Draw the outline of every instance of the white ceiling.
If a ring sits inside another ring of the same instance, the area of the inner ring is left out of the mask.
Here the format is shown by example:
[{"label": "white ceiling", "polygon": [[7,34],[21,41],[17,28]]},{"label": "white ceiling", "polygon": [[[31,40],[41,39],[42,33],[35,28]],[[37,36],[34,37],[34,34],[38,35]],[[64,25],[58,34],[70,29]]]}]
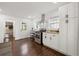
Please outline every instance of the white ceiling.
[{"label": "white ceiling", "polygon": [[45,13],[51,10],[55,10],[54,9],[59,7],[59,6],[69,3],[67,2],[56,3],[50,2],[0,2],[0,13],[2,13],[15,17],[27,18],[29,15],[29,17],[32,16],[32,17],[40,14]]}]

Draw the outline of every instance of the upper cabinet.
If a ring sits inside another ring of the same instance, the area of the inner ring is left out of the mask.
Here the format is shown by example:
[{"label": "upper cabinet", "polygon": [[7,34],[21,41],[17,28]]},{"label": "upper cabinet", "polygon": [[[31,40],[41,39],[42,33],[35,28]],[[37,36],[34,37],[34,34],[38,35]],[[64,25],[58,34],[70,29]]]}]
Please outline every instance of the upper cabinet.
[{"label": "upper cabinet", "polygon": [[65,17],[68,13],[67,14],[67,9],[68,5],[64,5],[66,6],[61,6],[59,9],[59,17],[61,18],[65,18]]},{"label": "upper cabinet", "polygon": [[79,3],[75,3],[77,2],[68,4],[67,11],[68,9],[67,13],[68,11],[68,17],[79,17],[79,10],[78,12],[79,8]]},{"label": "upper cabinet", "polygon": [[79,8],[79,3],[74,2],[76,3],[72,3],[66,4],[66,5],[59,8],[59,16],[63,18],[66,17],[71,17],[69,18],[74,17],[72,18],[76,17],[79,17],[79,10],[78,12]]}]

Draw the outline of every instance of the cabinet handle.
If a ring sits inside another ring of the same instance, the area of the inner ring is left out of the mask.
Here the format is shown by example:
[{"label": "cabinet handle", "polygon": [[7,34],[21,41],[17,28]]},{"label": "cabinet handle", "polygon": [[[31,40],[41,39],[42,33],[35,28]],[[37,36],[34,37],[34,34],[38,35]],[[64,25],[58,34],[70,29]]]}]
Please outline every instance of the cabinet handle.
[{"label": "cabinet handle", "polygon": [[45,37],[46,39],[46,36]]},{"label": "cabinet handle", "polygon": [[68,14],[64,16],[66,17],[67,18],[68,18]]}]

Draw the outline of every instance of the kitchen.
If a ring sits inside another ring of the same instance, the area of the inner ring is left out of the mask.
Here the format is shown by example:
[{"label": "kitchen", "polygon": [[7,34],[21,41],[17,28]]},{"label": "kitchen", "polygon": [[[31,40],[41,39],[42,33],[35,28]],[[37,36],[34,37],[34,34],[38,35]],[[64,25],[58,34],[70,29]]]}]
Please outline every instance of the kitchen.
[{"label": "kitchen", "polygon": [[[0,18],[1,20],[0,20],[0,27],[1,29],[0,29],[0,43],[3,43],[4,42],[4,35],[5,35],[5,22],[12,22],[13,25],[13,35],[15,39],[15,41],[20,41],[20,38],[21,40],[25,38],[28,38],[28,40],[32,39],[32,41],[34,41],[35,43],[39,44],[39,45],[47,47],[58,52],[64,54],[64,55],[68,55],[68,56],[79,56],[79,47],[78,46],[79,46],[79,39],[78,38],[79,38],[78,34],[79,35],[79,2],[58,2],[58,3],[51,3],[50,1],[49,3],[41,2],[41,3],[35,3],[35,2],[34,3],[32,2],[32,3],[22,3],[26,5],[20,5],[21,3],[18,4],[18,3],[11,3],[10,5],[8,5],[9,4],[9,2],[8,3],[0,3],[0,7],[6,10],[6,11],[10,11],[10,13],[12,13],[12,14],[10,14],[11,16],[8,16],[7,13],[5,13],[3,11],[2,12],[0,11]],[[15,10],[17,10],[19,8],[20,11],[17,11],[18,12],[18,14],[16,13],[15,14],[11,12],[14,10],[15,13]],[[22,11],[22,10],[20,10],[20,7],[22,7],[21,9],[24,8],[23,11],[25,11],[25,12],[22,13],[22,12],[20,13],[20,11]],[[34,12],[34,13],[31,15],[31,11],[29,11],[29,10],[31,10],[31,6],[33,10],[32,12]],[[33,7],[36,7],[37,4],[37,9],[36,10],[38,10],[38,11],[34,11],[35,9]],[[27,14],[28,17],[25,16],[26,15],[26,13],[30,13],[31,16],[28,16],[29,14]],[[28,10],[26,11],[27,8],[28,7],[28,5],[32,5],[28,8]],[[26,9],[25,8],[24,6],[27,6]],[[15,8],[15,9],[11,9],[11,8]],[[35,14],[35,12],[39,14]],[[11,4],[14,4],[11,6]],[[6,6],[9,6],[9,7],[6,7]],[[15,7],[12,7],[12,6],[15,6]],[[18,7],[17,9],[15,7]],[[15,16],[15,17],[12,17],[12,16]],[[16,17],[18,15],[18,17]],[[44,5],[44,4],[46,4]],[[27,12],[25,13],[25,12]],[[22,14],[20,15],[20,14]],[[8,41],[9,42],[9,40]],[[40,7],[39,6],[40,6]],[[39,8],[38,8],[39,7]],[[45,7],[45,8],[44,7]],[[52,8],[53,7],[53,8]],[[44,8],[44,9],[43,8]],[[25,9],[25,10],[24,9]],[[46,10],[47,9],[47,10]],[[29,11],[29,12],[28,11]],[[20,14],[19,13],[20,13]],[[24,14],[23,14],[24,13]],[[35,15],[35,16],[34,16]],[[23,16],[23,17],[22,17]],[[7,42],[6,43],[7,43]]]},{"label": "kitchen", "polygon": [[[79,45],[78,42],[79,42],[78,37],[78,32],[79,34],[78,29],[79,22],[78,17],[79,14],[77,13],[79,12],[78,9],[79,4],[78,6],[79,3],[69,3],[67,4],[62,6],[58,8],[53,11],[51,11],[44,15],[46,16],[40,18],[43,20],[39,21],[40,23],[39,27],[45,30],[43,31],[45,32],[41,32],[43,33],[42,36],[42,41],[43,45],[44,45],[50,48],[55,49],[55,50],[60,52],[66,55],[79,55],[79,51],[78,46]],[[43,24],[41,27],[41,23],[43,23]]]}]

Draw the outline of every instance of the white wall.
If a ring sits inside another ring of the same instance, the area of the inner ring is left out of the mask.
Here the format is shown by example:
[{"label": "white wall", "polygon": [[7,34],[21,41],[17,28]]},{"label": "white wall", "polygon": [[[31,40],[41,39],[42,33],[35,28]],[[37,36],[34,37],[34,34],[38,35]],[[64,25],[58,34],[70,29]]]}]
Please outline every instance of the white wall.
[{"label": "white wall", "polygon": [[[28,37],[30,37],[30,31],[32,26],[31,25],[31,21],[26,19],[16,19],[14,25],[14,35],[16,40]],[[26,23],[27,26],[27,30],[25,31],[21,31],[22,22]]]},{"label": "white wall", "polygon": [[[14,26],[13,30],[14,34],[13,34],[16,40],[29,37],[30,35],[30,31],[32,27],[32,25],[33,25],[31,21],[27,19],[18,19],[9,17],[5,15],[0,14],[0,43],[3,43],[5,34],[5,24],[6,20],[8,22],[13,22],[13,28]],[[21,23],[24,22],[27,24],[27,30],[23,32],[21,30]]]},{"label": "white wall", "polygon": [[2,43],[4,38],[4,30],[5,32],[4,27],[4,15],[0,15],[0,43]]},{"label": "white wall", "polygon": [[10,22],[14,22],[12,19],[11,20],[9,16],[6,16],[2,14],[0,14],[0,43],[3,43],[5,34],[5,23],[6,21]]}]

